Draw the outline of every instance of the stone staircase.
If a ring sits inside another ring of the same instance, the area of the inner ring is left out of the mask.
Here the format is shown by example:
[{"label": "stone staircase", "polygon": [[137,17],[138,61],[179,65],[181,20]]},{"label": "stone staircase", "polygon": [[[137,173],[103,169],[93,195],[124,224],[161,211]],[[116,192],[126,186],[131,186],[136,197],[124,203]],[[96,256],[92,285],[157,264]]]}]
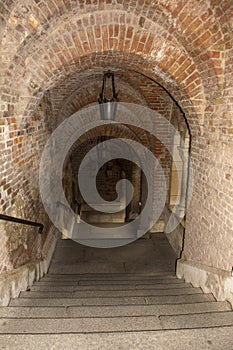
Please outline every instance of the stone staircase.
[{"label": "stone staircase", "polygon": [[175,256],[163,234],[156,234],[150,239],[141,239],[129,245],[112,249],[98,249],[86,247],[69,240],[62,240],[58,243],[48,275],[37,282],[27,291],[21,293],[20,298],[12,300],[9,306],[0,308],[0,349],[6,349],[112,349],[176,349],[183,350],[192,349],[233,350],[233,314],[229,302],[216,302],[212,294],[203,294],[202,290],[176,278],[174,272]]}]

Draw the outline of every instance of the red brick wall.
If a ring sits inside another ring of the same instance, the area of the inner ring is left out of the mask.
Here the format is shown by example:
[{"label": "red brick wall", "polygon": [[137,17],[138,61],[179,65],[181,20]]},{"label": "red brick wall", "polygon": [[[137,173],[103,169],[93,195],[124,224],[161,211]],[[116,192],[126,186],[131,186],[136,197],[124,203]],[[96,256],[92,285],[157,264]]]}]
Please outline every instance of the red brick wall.
[{"label": "red brick wall", "polygon": [[1,140],[1,162],[0,166],[1,178],[1,192],[0,196],[1,212],[13,216],[44,223],[45,227],[44,233],[41,238],[38,234],[38,228],[34,228],[19,224],[7,222],[1,222],[1,235],[3,238],[3,245],[4,249],[1,250],[1,260],[0,270],[4,271],[40,257],[42,244],[45,239],[49,224],[47,217],[40,200],[38,180],[39,176],[39,164],[41,153],[49,134],[48,118],[51,117],[48,98],[44,97],[30,118],[19,117],[14,114],[14,105],[8,104],[8,110],[3,113],[1,132],[0,136]]}]

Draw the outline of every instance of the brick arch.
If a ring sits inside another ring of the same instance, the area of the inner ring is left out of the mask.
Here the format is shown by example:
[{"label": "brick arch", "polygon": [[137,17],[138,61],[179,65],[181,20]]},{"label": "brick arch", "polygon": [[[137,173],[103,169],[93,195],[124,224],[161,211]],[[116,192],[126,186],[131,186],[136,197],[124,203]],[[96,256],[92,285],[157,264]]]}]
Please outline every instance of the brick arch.
[{"label": "brick arch", "polygon": [[[112,3],[101,1],[95,4],[89,5],[84,2],[74,4],[69,1],[48,1],[45,3],[39,3],[39,4],[28,2],[15,1],[14,6],[9,5],[8,14],[8,24],[6,21],[5,38],[12,25],[16,27],[14,44],[15,50],[15,54],[18,50],[16,47],[25,46],[27,42],[33,41],[35,36],[39,37],[47,31],[57,25],[58,20],[63,21],[71,17],[71,14],[84,16],[80,21],[87,25],[87,21],[86,13],[91,13],[90,21],[94,22],[94,13],[98,11],[108,15],[103,11],[117,11],[120,15],[119,21],[123,23],[124,19],[124,13],[129,13],[138,16],[137,24],[141,27],[147,28],[151,25],[147,23],[148,20],[154,23],[157,23],[169,33],[179,40],[190,54],[194,57],[199,53],[195,50],[190,48],[194,42],[196,46],[200,45],[203,50],[208,48],[207,55],[211,59],[211,50],[208,49],[216,43],[220,44],[219,40],[223,37],[222,33],[224,13],[230,6],[230,1],[223,1],[219,4],[210,6],[205,2],[193,1],[189,0],[184,5],[183,1],[158,1],[157,3],[145,1],[140,1],[134,5],[127,1],[119,1]],[[3,9],[6,9],[8,4],[6,3]],[[197,21],[197,15],[201,16]],[[217,57],[214,57],[216,63]],[[217,65],[219,66],[220,59]]]},{"label": "brick arch", "polygon": [[[137,128],[133,128],[129,125],[115,124],[105,124],[107,125],[97,127],[90,130],[84,134],[72,145],[67,154],[66,159],[66,163],[74,150],[82,144],[95,139],[98,143],[98,138],[102,136],[106,136],[109,138],[124,138],[131,140],[138,142],[144,145],[145,147],[150,148],[150,135],[144,130]],[[82,156],[86,155],[87,150],[88,149],[84,149]],[[91,149],[93,145],[90,144]]]},{"label": "brick arch", "polygon": [[[84,29],[89,23],[88,42],[91,41],[92,23],[97,23],[95,31],[101,30],[103,36],[99,53],[105,57],[110,54],[115,55],[117,61],[119,56],[124,56],[122,64],[125,64],[125,55],[138,61],[134,68],[140,71],[140,64],[144,65],[142,72],[157,81],[167,89],[185,110],[188,114],[199,115],[196,122],[203,123],[202,116],[204,111],[205,91],[210,95],[218,92],[218,76],[222,84],[222,67],[215,69],[224,59],[225,44],[223,40],[222,29],[223,24],[216,20],[215,27],[216,34],[211,24],[215,18],[223,16],[219,6],[209,11],[204,3],[195,5],[199,12],[202,12],[202,23],[195,23],[195,11],[188,15],[188,5],[184,6],[180,3],[174,8],[171,2],[165,5],[162,1],[158,6],[153,7],[152,3],[147,6],[140,6],[141,10],[128,7],[127,3],[123,2],[122,7],[119,3],[116,10],[112,5],[103,6],[103,2],[99,2],[99,7],[83,8],[81,12],[72,7],[73,18],[67,7],[65,12],[59,9],[58,14],[60,19],[54,28],[50,24],[52,11],[48,11],[48,22],[42,20],[41,28],[42,32],[38,34],[37,28],[30,24],[34,28],[31,32],[25,29],[22,21],[18,28],[15,43],[19,41],[19,49],[7,73],[6,86],[2,95],[9,93],[19,98],[20,108],[16,111],[20,114],[25,114],[26,105],[32,107],[38,100],[44,91],[68,76],[74,70],[79,71],[81,66],[86,59],[92,61],[98,48],[85,44],[85,37],[75,41],[75,51],[65,50],[67,57],[62,59],[56,51],[54,61],[46,61],[43,50],[53,37],[54,42],[62,40],[69,30],[73,31],[72,21],[76,21],[74,29],[77,33],[77,25]],[[18,85],[23,92],[23,96],[17,96],[17,87],[12,84],[10,77],[15,80],[15,76],[22,76],[22,81],[19,80]],[[117,51],[111,50],[114,45],[114,30],[120,33]],[[204,37],[203,45],[199,45],[202,35],[208,28],[208,33],[213,32],[213,40]],[[196,50],[190,49],[194,32],[198,39],[196,43]],[[131,40],[131,48],[127,49],[130,44],[127,35],[128,30],[133,31],[134,35]],[[146,52],[145,48],[150,39],[153,44],[153,50]],[[90,56],[79,56],[85,48],[88,53],[88,45],[90,50]],[[38,49],[33,40],[38,36],[36,43],[43,45]],[[205,84],[209,85],[211,79],[211,89],[205,90]],[[33,53],[30,57],[26,55],[27,50]],[[190,31],[189,24],[193,29],[197,25],[197,30]],[[148,40],[144,44],[140,42],[141,38]],[[103,46],[103,41],[108,42],[107,48]],[[91,16],[85,13],[91,9]],[[128,29],[123,28],[126,21]],[[80,35],[84,37],[84,30],[82,30]],[[147,39],[143,36],[149,31]],[[33,94],[33,100],[27,97]],[[26,30],[31,34],[25,36]],[[113,23],[109,25],[109,17]],[[105,14],[106,9],[111,14]],[[207,59],[211,63],[206,65]],[[30,61],[34,57],[35,62]]]},{"label": "brick arch", "polygon": [[[68,88],[68,96],[66,95],[60,102],[57,107],[54,111],[56,117],[56,111],[59,111],[57,115],[57,120],[59,124],[63,120],[82,108],[93,103],[97,103],[98,94],[101,90],[102,80],[102,74],[98,74],[100,75],[95,76],[96,80],[90,79],[90,81],[85,83],[81,80],[76,81],[76,89],[73,91]],[[119,80],[116,76],[115,79],[116,85],[120,98],[121,102],[127,102],[140,104],[147,105],[146,99],[128,84]],[[54,91],[57,93],[57,90]]]},{"label": "brick arch", "polygon": [[[34,50],[32,55],[27,57],[22,56],[23,63],[20,66],[20,58],[16,70],[11,72],[12,76],[22,75],[22,81],[18,82],[22,90],[23,85],[25,93],[28,97],[28,91],[32,94],[41,87],[43,91],[47,88],[56,83],[55,74],[58,82],[60,77],[64,78],[72,69],[72,62],[77,71],[78,63],[81,64],[79,57],[86,57],[81,55],[89,51],[90,55],[93,56],[94,52],[99,50],[103,54],[107,54],[114,46],[114,32],[117,27],[118,33],[118,38],[116,54],[123,52],[125,56],[132,55],[141,58],[149,62],[152,70],[154,70],[153,77],[164,85],[171,89],[171,85],[175,85],[174,90],[178,88],[181,90],[185,89],[189,99],[191,99],[191,103],[199,105],[200,100],[204,100],[203,90],[201,78],[192,59],[188,57],[184,49],[175,40],[176,46],[172,43],[172,37],[169,39],[158,34],[157,26],[152,23],[155,33],[149,32],[147,35],[144,27],[138,30],[138,27],[130,24],[127,28],[118,24],[109,26],[104,22],[105,18],[103,16],[102,21],[102,26],[96,26],[95,31],[97,36],[100,30],[104,35],[99,41],[101,47],[97,48],[94,43],[89,45],[84,36],[84,29],[77,35],[77,23],[72,30],[71,26],[71,33],[74,29],[75,52],[71,53],[66,45],[64,50],[66,57],[59,55],[59,45],[53,46],[46,51],[46,43],[37,50]],[[57,43],[62,39],[61,33],[64,33],[67,23],[66,21],[60,31],[53,31],[53,37],[52,42]],[[138,17],[132,18],[128,15],[130,20],[138,21]],[[45,60],[53,54],[53,60]],[[165,43],[166,43],[162,50],[162,54],[160,48]],[[153,50],[150,49],[153,42]],[[108,43],[105,48],[104,43]],[[161,56],[165,55],[161,61]],[[116,51],[112,51],[113,55]],[[22,107],[22,99],[20,103]]]},{"label": "brick arch", "polygon": [[[190,125],[193,123],[198,126],[200,121],[197,117],[197,113],[195,112],[195,108],[185,92],[174,87],[172,90],[170,87],[170,92],[185,112],[188,114],[189,118]],[[19,98],[19,105],[20,109],[17,109],[17,104],[15,111],[18,115],[28,115],[32,114],[40,99],[42,95],[42,92],[34,96],[23,96]],[[127,58],[127,62],[122,56],[116,58],[117,64],[119,67],[119,58],[121,58],[125,67],[128,60],[128,67],[130,68],[134,67],[137,71],[143,67],[143,73],[153,79],[153,78],[157,81],[159,80],[158,76],[151,72],[151,65],[147,62],[143,60],[138,60],[140,61],[134,63],[132,59],[133,57]],[[90,61],[91,65],[93,61],[93,57],[91,57]],[[87,64],[87,60],[85,57],[86,64],[86,68],[89,68]],[[79,64],[83,67],[81,63]],[[196,121],[195,123],[194,118]]]},{"label": "brick arch", "polygon": [[[57,85],[68,77],[73,74],[78,74],[93,67],[98,66],[103,68],[110,67],[114,69],[118,69],[122,67],[126,70],[133,70],[148,77],[153,80],[158,82],[162,86],[164,86],[164,81],[153,70],[153,65],[147,60],[132,54],[127,54],[120,52],[122,53],[106,53],[106,55],[99,53],[83,57],[79,59],[79,65],[71,65],[64,73],[56,82]],[[198,111],[200,101],[198,99],[198,104],[195,111],[195,107],[184,89],[177,89],[177,86],[172,87],[169,83],[169,92],[178,103],[186,114],[190,117],[189,120],[191,126],[193,124],[198,127],[200,119],[198,121],[198,113],[200,117],[202,111]],[[33,111],[38,104],[44,92],[38,92],[34,91],[34,96],[20,96],[18,107],[19,106],[20,110],[14,111],[19,114],[27,116],[33,113]],[[31,95],[33,94],[33,89],[31,86]]]},{"label": "brick arch", "polygon": [[[104,21],[116,19],[113,15],[106,15],[105,10],[115,14],[117,18],[117,25],[128,21],[129,15],[126,11],[136,14],[131,21],[135,26],[135,37],[139,36],[137,31],[138,25],[142,31],[154,29],[161,37],[156,43],[162,49],[157,52],[151,51],[150,56],[156,54],[156,58],[160,60],[165,51],[164,38],[172,43],[172,50],[174,49],[173,42],[176,42],[177,46],[188,55],[186,59],[182,57],[176,57],[176,52],[171,52],[169,45],[164,59],[151,68],[155,70],[153,77],[170,90],[171,74],[176,76],[181,89],[186,88],[188,97],[183,98],[191,107],[195,106],[195,111],[202,115],[204,111],[204,87],[209,84],[210,76],[212,81],[212,89],[205,90],[210,96],[220,92],[216,87],[223,84],[222,71],[223,73],[225,43],[222,39],[223,16],[224,10],[220,7],[214,8],[214,11],[207,9],[205,4],[196,5],[198,11],[202,13],[201,19],[203,23],[195,19],[196,13],[188,14],[188,4],[184,6],[179,3],[175,9],[171,4],[165,4],[161,3],[154,7],[152,3],[147,6],[140,4],[140,11],[132,8],[124,2],[121,7],[118,3],[116,11],[113,4],[104,6],[100,1],[99,6],[89,7],[78,11],[72,6],[73,18],[79,17],[76,25],[85,26],[99,20],[99,14],[108,34],[115,29],[113,25],[108,26]],[[21,8],[22,22],[16,25],[16,34],[13,46],[12,35],[15,31],[10,31],[11,37],[11,49],[19,47],[14,60],[8,72],[8,77],[13,72],[12,77],[23,75],[23,83],[26,78],[29,87],[25,86],[25,96],[29,96],[28,89],[32,95],[39,84],[30,79],[26,67],[30,59],[23,54],[28,49],[33,50],[34,40],[37,35],[39,44],[50,30],[54,32],[60,30],[62,36],[65,30],[59,29],[59,20],[54,30],[52,18],[56,19],[56,9],[45,11],[45,16],[39,9],[41,25],[37,28],[37,23],[28,17],[28,22],[25,28],[25,9]],[[68,6],[64,12],[60,7],[57,13],[66,30],[70,28],[68,23],[72,22]],[[20,97],[20,114],[25,114],[24,108],[29,100],[25,97]],[[40,61],[39,56],[33,70],[33,75],[37,70],[41,76],[44,71],[37,68]],[[60,66],[61,70],[56,72],[57,77],[62,77],[66,67]],[[45,69],[43,79],[48,79],[50,67]],[[9,25],[14,25],[14,16],[9,16]],[[112,43],[114,47],[114,39],[108,38],[110,49]],[[10,94],[17,94],[17,89],[11,89]],[[189,49],[194,41],[197,49]],[[14,62],[17,66],[17,71],[13,70]],[[195,64],[196,64],[200,72],[196,72]],[[203,123],[202,116],[197,121]],[[85,13],[91,10],[92,16]],[[83,43],[74,43],[81,47]],[[8,87],[3,92],[8,94]],[[226,1],[223,6],[226,12]],[[215,20],[218,16],[222,21]],[[210,37],[210,31],[213,35],[210,41]],[[19,83],[21,89],[24,84]],[[30,100],[29,107],[33,105]],[[175,99],[179,100],[176,93]],[[67,64],[64,60],[61,64]],[[56,70],[56,64],[52,67]],[[88,35],[92,36],[90,30]],[[200,103],[203,107],[200,110]],[[38,36],[38,30],[41,31]],[[206,64],[208,59],[210,63]],[[11,14],[14,14],[14,9]]]},{"label": "brick arch", "polygon": [[[105,17],[99,17],[99,13],[95,13],[99,23],[94,26],[90,24],[85,27],[77,24],[78,20],[69,19],[50,34],[46,36],[44,41],[38,43],[38,47],[30,52],[31,44],[28,48],[24,47],[18,53],[16,57],[23,67],[27,68],[27,73],[31,73],[38,70],[38,66],[42,66],[39,72],[40,78],[34,73],[34,78],[38,84],[50,75],[50,71],[55,72],[63,67],[67,67],[71,64],[75,64],[78,58],[96,52],[105,52],[110,51],[134,53],[143,57],[148,58],[158,64],[161,63],[163,55],[167,58],[166,51],[173,60],[177,55],[183,61],[189,57],[185,50],[174,37],[165,32],[160,32],[157,25],[153,23],[148,29],[140,28],[133,23],[139,19],[128,15],[125,19],[126,24],[119,24],[119,13],[117,18],[113,18],[114,22],[110,25]],[[65,34],[67,30],[70,36],[65,43]],[[190,56],[190,65],[193,63]],[[171,75],[174,73],[167,71]]]},{"label": "brick arch", "polygon": [[[101,88],[103,73],[102,67],[91,69],[70,77],[49,92],[53,102],[53,113],[57,121],[54,125],[54,128],[67,117],[68,117],[80,109],[91,104],[97,103],[97,98]],[[135,71],[119,69],[114,71],[115,73],[116,88],[119,93],[120,102],[127,102],[139,104],[158,111],[162,115],[170,121],[171,111],[174,110],[174,102],[164,89],[153,81]],[[180,110],[180,114],[184,118]]]}]

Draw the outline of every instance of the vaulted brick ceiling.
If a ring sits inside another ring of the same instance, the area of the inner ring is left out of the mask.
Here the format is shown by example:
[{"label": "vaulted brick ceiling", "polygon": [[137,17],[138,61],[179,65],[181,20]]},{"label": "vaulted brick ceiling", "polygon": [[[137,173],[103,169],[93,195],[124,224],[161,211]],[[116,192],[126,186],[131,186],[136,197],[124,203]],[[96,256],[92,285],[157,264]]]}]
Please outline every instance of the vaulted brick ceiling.
[{"label": "vaulted brick ceiling", "polygon": [[[232,2],[228,0],[213,2],[186,0],[188,1],[125,1],[121,0],[109,1],[81,1],[61,0],[35,1],[24,0],[14,1],[10,0],[0,4],[4,29],[2,33],[3,57],[3,98],[14,101],[14,107],[19,114],[26,115],[33,111],[44,92],[48,90],[56,93],[55,108],[60,109],[62,103],[66,105],[70,113],[81,106],[78,102],[75,106],[75,93],[80,94],[79,87],[90,97],[83,100],[83,104],[93,103],[96,98],[96,92],[100,86],[100,79],[104,69],[109,67],[119,73],[118,84],[122,97],[124,92],[124,99],[133,102],[140,100],[147,104],[147,97],[142,88],[148,80],[145,76],[149,77],[163,86],[190,116],[190,125],[195,125],[195,118],[201,118],[205,108],[206,95],[215,98],[217,90],[224,85],[223,75],[225,60],[225,50],[228,44],[228,34]],[[160,97],[164,100],[164,91]],[[71,95],[74,99],[70,102]]]}]

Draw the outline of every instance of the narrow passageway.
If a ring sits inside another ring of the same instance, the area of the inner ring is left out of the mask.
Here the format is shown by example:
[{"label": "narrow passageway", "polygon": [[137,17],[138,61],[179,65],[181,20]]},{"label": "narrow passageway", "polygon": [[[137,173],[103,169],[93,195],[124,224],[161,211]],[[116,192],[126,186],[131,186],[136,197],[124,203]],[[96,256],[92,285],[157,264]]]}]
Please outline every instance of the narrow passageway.
[{"label": "narrow passageway", "polygon": [[1,322],[0,327],[0,341],[3,349],[12,349],[15,343],[17,349],[36,349],[39,341],[41,349],[54,349],[72,349],[76,348],[89,349],[149,349],[175,349],[178,345],[180,350],[186,349],[187,341],[193,344],[191,349],[231,349],[232,338],[228,331],[228,326],[233,326],[233,316],[230,306],[227,302],[216,302],[212,294],[203,294],[202,290],[175,278],[175,263],[176,257],[166,238],[163,234],[154,234],[151,239],[140,239],[128,245],[116,248],[102,249],[86,247],[71,240],[59,240],[55,252],[48,275],[35,284],[27,291],[21,293],[20,298],[12,300],[9,307],[0,309]]},{"label": "narrow passageway", "polygon": [[34,349],[129,350],[133,349],[180,350],[233,350],[233,141],[233,93],[232,46],[233,0],[91,0],[0,0],[1,93],[0,100],[0,349]]}]

